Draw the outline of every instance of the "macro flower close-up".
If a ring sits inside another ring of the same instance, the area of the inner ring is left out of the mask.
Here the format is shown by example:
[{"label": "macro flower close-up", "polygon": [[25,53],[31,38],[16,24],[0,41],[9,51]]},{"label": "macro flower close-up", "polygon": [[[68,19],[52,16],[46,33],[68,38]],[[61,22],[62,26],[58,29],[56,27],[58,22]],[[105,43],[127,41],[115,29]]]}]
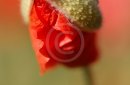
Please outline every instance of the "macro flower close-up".
[{"label": "macro flower close-up", "polygon": [[[44,71],[49,67],[53,66],[58,63],[61,63],[67,66],[72,67],[76,67],[83,66],[81,67],[87,66],[92,63],[98,59],[98,52],[96,44],[96,31],[93,32],[94,28],[95,30],[97,26],[92,26],[91,22],[96,24],[100,24],[101,26],[101,22],[99,22],[101,18],[101,15],[95,12],[100,9],[98,9],[93,6],[91,1],[86,2],[87,4],[87,6],[86,7],[90,6],[91,13],[90,14],[86,12],[91,18],[89,19],[88,24],[81,28],[79,24],[79,27],[75,25],[71,19],[71,17],[69,18],[68,19],[67,14],[64,13],[60,10],[58,10],[57,6],[54,6],[53,3],[45,0],[35,0],[32,6],[30,17],[30,31],[34,49],[42,70],[43,71]],[[81,18],[79,17],[86,9],[87,8],[80,7],[82,8],[81,13],[79,13],[79,16],[74,15],[69,15],[71,16]],[[81,0],[83,2],[78,1],[77,2],[76,4],[73,2],[74,5],[80,4],[84,4],[83,1]],[[73,11],[73,13],[77,13],[77,9],[76,11]],[[83,19],[78,19],[80,20],[84,23],[85,22],[81,20]],[[75,20],[75,23],[79,21],[77,20]],[[66,2],[63,3],[71,3],[66,1]],[[89,17],[86,15],[82,15],[87,17]],[[71,6],[70,7],[70,9],[73,9]]]},{"label": "macro flower close-up", "polygon": [[0,3],[0,51],[0,85],[130,85],[130,30],[130,0],[1,0]]}]

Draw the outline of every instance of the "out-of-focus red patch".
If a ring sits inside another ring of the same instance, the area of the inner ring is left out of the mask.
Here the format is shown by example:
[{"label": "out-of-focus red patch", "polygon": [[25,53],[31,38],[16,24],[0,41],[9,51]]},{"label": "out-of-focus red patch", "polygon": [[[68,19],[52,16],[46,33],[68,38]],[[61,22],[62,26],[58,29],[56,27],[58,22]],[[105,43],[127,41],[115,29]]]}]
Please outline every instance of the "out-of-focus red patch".
[{"label": "out-of-focus red patch", "polygon": [[[47,71],[45,70],[53,66],[54,66],[59,63],[62,64],[67,65],[65,66],[71,67],[86,66],[97,60],[98,54],[96,47],[96,33],[93,33],[80,31],[83,37],[83,41],[82,41],[81,37],[78,32],[73,25],[65,15],[60,12],[54,7],[52,7],[49,3],[44,0],[35,0],[30,15],[30,32],[32,40],[34,50],[35,50],[37,57],[39,63],[42,71]],[[81,50],[80,48],[82,44],[82,42],[85,44],[81,53],[77,58],[70,62],[61,62],[55,59],[54,57],[56,57],[59,59],[66,60],[70,58],[70,59],[76,56],[79,51]],[[62,50],[66,53],[61,53],[61,52],[57,50],[57,48]],[[52,52],[55,56],[52,56],[48,50]],[[71,55],[67,53],[70,52],[72,51]],[[58,39],[57,41],[57,37],[58,35]],[[70,33],[65,33],[68,32]],[[48,36],[49,34],[49,38]]]}]

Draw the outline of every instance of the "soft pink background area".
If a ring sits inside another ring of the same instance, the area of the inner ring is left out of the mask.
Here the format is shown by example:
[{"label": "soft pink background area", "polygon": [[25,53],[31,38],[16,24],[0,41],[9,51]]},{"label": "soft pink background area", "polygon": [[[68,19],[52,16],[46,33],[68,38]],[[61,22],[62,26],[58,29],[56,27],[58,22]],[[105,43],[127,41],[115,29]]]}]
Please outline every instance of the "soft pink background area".
[{"label": "soft pink background area", "polygon": [[[82,72],[82,71],[78,69],[76,70],[75,71],[63,68],[59,68],[50,73],[46,74],[44,78],[39,77],[38,72],[38,68],[34,55],[32,51],[30,40],[27,27],[23,24],[22,19],[20,15],[20,9],[19,0],[1,0],[0,3],[0,85],[44,85],[42,84],[49,85],[83,85]],[[97,63],[92,66],[92,69],[94,76],[95,85],[130,85],[130,80],[129,82],[130,76],[130,0],[100,0],[100,4],[104,19],[102,28],[98,32],[98,39],[97,43],[99,47],[100,53],[100,58]]]}]

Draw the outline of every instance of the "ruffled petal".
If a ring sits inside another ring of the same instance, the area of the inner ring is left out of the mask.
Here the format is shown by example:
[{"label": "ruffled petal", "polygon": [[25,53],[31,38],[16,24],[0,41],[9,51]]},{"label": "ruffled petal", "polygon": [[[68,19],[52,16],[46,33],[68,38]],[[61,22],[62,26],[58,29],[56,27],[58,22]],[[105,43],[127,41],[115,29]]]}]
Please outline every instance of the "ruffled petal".
[{"label": "ruffled petal", "polygon": [[70,21],[64,14],[60,12],[54,7],[49,4],[51,3],[49,3],[44,0],[35,0],[34,4],[32,8],[30,20],[30,32],[33,44],[34,49],[36,53],[38,60],[38,61],[40,64],[42,71],[46,71],[49,67],[55,66],[58,63],[63,64],[66,66],[71,67],[86,66],[97,60],[98,56],[98,53],[96,45],[96,33],[92,33],[79,30],[76,26],[73,25]]}]

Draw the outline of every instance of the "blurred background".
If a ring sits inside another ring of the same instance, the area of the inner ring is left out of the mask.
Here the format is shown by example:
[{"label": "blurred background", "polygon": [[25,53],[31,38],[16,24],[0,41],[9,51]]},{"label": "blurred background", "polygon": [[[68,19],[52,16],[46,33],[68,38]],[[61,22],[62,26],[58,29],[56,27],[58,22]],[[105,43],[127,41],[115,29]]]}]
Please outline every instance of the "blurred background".
[{"label": "blurred background", "polygon": [[[39,74],[39,68],[33,51],[31,45],[30,39],[29,37],[28,26],[24,24],[22,18],[20,14],[20,1],[18,0],[0,0],[0,85],[87,85],[85,84],[87,80],[84,79],[84,74],[81,68],[73,69],[69,69],[62,66],[56,68],[52,71],[47,72],[42,78]],[[100,5],[103,16],[103,24],[102,28],[98,32],[98,39],[97,43],[99,48],[100,54],[100,58],[96,63],[91,66],[92,74],[93,72],[93,77],[94,85],[130,85],[130,10],[130,0],[100,0]]]}]

